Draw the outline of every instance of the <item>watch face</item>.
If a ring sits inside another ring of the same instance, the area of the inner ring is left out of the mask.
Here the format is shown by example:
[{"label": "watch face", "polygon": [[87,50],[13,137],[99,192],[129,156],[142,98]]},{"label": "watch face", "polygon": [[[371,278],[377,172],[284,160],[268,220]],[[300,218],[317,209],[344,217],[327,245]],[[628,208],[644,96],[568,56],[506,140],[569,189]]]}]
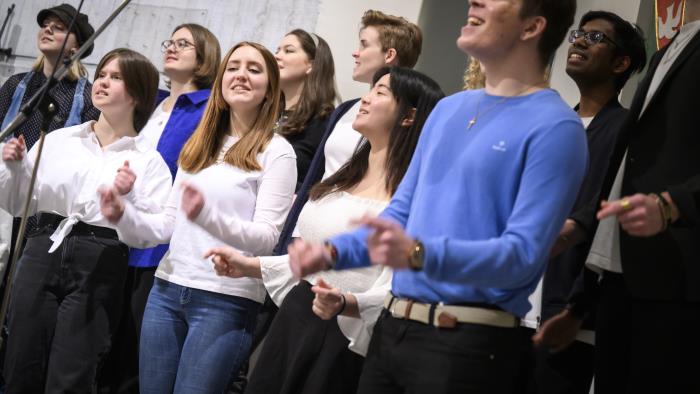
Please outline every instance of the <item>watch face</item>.
[{"label": "watch face", "polygon": [[418,270],[422,269],[424,260],[424,249],[422,243],[418,241],[415,246],[409,260],[409,264],[410,268],[414,270]]}]

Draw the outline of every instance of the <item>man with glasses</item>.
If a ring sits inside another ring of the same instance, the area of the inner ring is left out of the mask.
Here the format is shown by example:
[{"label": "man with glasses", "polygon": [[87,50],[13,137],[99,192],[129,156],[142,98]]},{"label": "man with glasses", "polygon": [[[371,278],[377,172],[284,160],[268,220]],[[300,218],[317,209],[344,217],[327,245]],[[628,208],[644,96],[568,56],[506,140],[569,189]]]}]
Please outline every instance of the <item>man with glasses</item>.
[{"label": "man with glasses", "polygon": [[618,95],[632,74],[644,68],[646,54],[641,30],[614,13],[603,11],[590,11],[581,18],[578,28],[570,32],[568,38],[570,45],[566,62],[566,72],[575,81],[580,92],[579,104],[575,108],[586,129],[589,152],[589,169],[577,197],[577,201],[556,242],[543,280],[541,318],[544,323],[534,340],[536,344],[534,369],[534,380],[537,393],[588,393],[593,375],[594,363],[594,336],[592,319],[585,319],[582,311],[591,309],[579,298],[566,305],[576,280],[597,280],[597,275],[592,271],[583,269],[593,236],[598,197],[619,130],[628,112],[618,102]]}]

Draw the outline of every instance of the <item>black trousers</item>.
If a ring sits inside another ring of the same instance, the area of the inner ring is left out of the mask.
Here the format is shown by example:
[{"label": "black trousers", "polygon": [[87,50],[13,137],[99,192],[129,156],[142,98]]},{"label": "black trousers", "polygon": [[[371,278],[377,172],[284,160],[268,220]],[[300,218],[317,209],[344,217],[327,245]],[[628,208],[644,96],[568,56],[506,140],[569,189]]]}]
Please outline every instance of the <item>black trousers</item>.
[{"label": "black trousers", "polygon": [[697,331],[700,326],[700,303],[666,302],[643,300],[632,297],[627,290],[622,274],[605,272],[600,285],[600,295],[596,325],[596,345],[595,394],[654,393],[700,393],[699,365],[697,358],[700,353],[700,336]]},{"label": "black trousers", "polygon": [[[575,340],[569,347],[557,353],[551,353],[549,349],[545,347],[534,348],[534,392],[538,394],[589,394],[593,377],[595,350],[595,346]],[[531,334],[534,335],[534,329]]]},{"label": "black trousers", "polygon": [[303,280],[288,293],[271,325],[268,336],[261,350],[258,361],[252,372],[249,383],[245,391],[246,394],[294,394],[298,393],[311,394],[350,394],[356,392],[358,379],[362,369],[363,357],[348,349],[349,341],[342,333],[336,319],[322,320],[312,312],[313,293],[309,282]]},{"label": "black trousers", "polygon": [[425,393],[435,394],[450,393],[470,394],[475,393],[519,393],[518,380],[526,338],[518,328],[503,328],[472,324],[460,324],[454,329],[439,328],[413,321],[394,318],[385,309],[375,327],[360,380],[358,394]]},{"label": "black trousers", "polygon": [[52,243],[49,237],[55,228],[47,225],[29,239],[20,260],[12,292],[8,339],[4,374],[8,393],[40,393],[93,392],[99,362],[110,347],[110,336],[117,326],[122,304],[122,295],[127,266],[128,247],[115,238],[103,236],[111,230],[96,233],[80,222],[84,231],[77,231],[81,226],[76,226],[54,253],[47,253]]},{"label": "black trousers", "polygon": [[145,309],[149,294],[154,282],[154,275],[157,267],[128,267],[123,297],[124,309],[117,329],[113,337],[113,345],[102,366],[98,377],[99,393],[139,393],[139,383],[138,379],[139,369],[139,344],[141,328]]}]

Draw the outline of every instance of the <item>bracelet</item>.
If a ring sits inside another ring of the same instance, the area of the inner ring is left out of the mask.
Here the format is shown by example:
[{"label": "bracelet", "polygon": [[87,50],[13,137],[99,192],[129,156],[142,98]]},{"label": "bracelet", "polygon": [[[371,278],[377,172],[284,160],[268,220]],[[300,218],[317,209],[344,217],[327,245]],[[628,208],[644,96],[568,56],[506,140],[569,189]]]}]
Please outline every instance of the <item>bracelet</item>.
[{"label": "bracelet", "polygon": [[651,193],[649,196],[655,199],[655,203],[656,203],[659,210],[662,221],[662,226],[659,232],[663,232],[667,229],[670,219],[667,215],[666,211],[664,207],[662,200],[665,201],[665,200],[660,194],[656,193]]},{"label": "bracelet", "polygon": [[342,293],[341,292],[342,305],[340,310],[336,313],[334,317],[336,317],[340,315],[344,312],[346,305],[346,298],[344,294]]},{"label": "bracelet", "polygon": [[667,228],[673,221],[673,210],[671,205],[667,199],[660,193],[655,193],[658,197],[662,205],[662,209],[666,223]]}]

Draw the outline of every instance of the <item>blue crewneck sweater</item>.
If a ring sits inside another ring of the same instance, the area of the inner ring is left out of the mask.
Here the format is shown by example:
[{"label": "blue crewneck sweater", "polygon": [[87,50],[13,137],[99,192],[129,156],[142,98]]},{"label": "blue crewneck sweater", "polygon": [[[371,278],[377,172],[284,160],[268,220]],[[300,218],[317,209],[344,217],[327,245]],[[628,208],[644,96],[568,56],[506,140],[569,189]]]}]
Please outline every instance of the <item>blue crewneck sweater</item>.
[{"label": "blue crewneck sweater", "polygon": [[[381,216],[400,223],[409,235],[422,241],[425,247],[425,260],[423,271],[398,270],[393,274],[392,293],[422,302],[454,304],[483,303],[495,305],[522,318],[530,308],[528,298],[542,275],[551,246],[572,206],[587,167],[586,135],[580,119],[553,90],[545,89],[529,95],[509,98],[488,95],[482,90],[461,92],[443,99],[432,112],[425,126],[408,170],[391,202]],[[366,244],[368,229],[361,229],[331,239],[338,252],[337,270],[370,265]],[[468,130],[468,123],[478,112],[477,122]]]}]

